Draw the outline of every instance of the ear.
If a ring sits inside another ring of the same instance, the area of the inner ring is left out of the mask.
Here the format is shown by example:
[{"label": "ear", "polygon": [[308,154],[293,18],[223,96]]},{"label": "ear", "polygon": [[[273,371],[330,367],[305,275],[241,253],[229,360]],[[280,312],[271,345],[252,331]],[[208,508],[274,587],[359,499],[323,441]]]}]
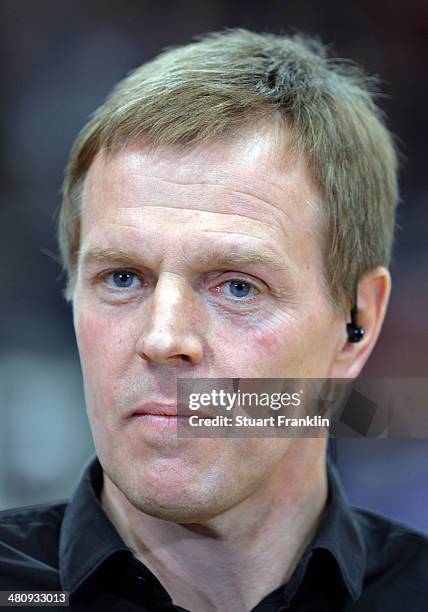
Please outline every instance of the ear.
[{"label": "ear", "polygon": [[[354,343],[348,341],[346,327],[343,328],[343,342],[340,338],[339,350],[330,372],[331,378],[357,378],[368,359],[375,345],[383,323],[389,299],[391,284],[390,274],[386,268],[378,267],[366,273],[361,279],[358,285],[357,296],[357,325],[364,327],[364,335],[360,342]],[[348,313],[346,322],[350,322],[350,313]]]}]

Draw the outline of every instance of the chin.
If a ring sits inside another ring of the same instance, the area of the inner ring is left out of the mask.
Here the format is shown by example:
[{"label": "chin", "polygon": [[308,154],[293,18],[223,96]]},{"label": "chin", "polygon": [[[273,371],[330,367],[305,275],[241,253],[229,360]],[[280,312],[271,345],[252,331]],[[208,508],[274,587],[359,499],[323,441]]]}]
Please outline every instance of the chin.
[{"label": "chin", "polygon": [[152,489],[141,491],[123,491],[130,503],[138,510],[153,517],[172,522],[181,523],[198,523],[207,521],[223,511],[225,509],[224,504],[219,503],[219,500],[200,489],[197,493],[187,492],[172,486],[168,491]]},{"label": "chin", "polygon": [[193,505],[194,506],[178,506],[177,504],[174,506],[170,506],[162,505],[151,500],[148,502],[145,500],[138,502],[139,506],[135,506],[142,512],[160,520],[182,524],[190,524],[206,522],[213,517],[212,512],[208,513],[205,509],[199,509]]},{"label": "chin", "polygon": [[104,470],[113,486],[111,491],[116,499],[131,505],[136,509],[156,518],[177,523],[189,523],[206,521],[222,511],[226,506],[219,497],[218,492],[214,493],[214,483],[206,483],[195,474],[184,474],[178,479],[174,469],[169,472],[137,469],[133,468],[114,470]]}]

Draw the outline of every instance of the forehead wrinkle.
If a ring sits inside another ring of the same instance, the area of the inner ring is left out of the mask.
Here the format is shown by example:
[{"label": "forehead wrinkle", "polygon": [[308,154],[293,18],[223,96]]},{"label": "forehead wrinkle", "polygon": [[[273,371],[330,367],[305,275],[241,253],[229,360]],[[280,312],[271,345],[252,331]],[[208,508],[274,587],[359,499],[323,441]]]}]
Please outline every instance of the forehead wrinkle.
[{"label": "forehead wrinkle", "polygon": [[[270,209],[273,209],[292,223],[296,223],[296,219],[284,208],[281,202],[277,203],[267,200],[253,193],[231,188],[221,185],[209,185],[215,188],[226,191],[222,200],[213,201],[210,208],[203,208],[200,203],[202,198],[197,198],[194,206],[183,206],[180,202],[174,203],[173,199],[174,195],[169,196],[169,204],[148,203],[149,194],[141,203],[134,206],[121,206],[120,209],[142,209],[146,207],[167,208],[173,208],[179,210],[186,210],[208,212],[230,215],[235,214],[248,217],[253,220],[261,220],[259,217],[273,214]],[[299,207],[299,203],[289,194],[282,190],[282,198],[291,202],[293,209],[297,211]],[[235,210],[239,206],[247,208],[252,208],[253,216]],[[265,210],[254,210],[257,203],[261,204]],[[215,210],[215,207],[220,205],[231,210]],[[191,183],[188,187],[196,187],[198,183]],[[198,196],[200,194],[193,194],[193,197]],[[204,183],[199,183],[199,185],[204,185]],[[189,204],[189,198],[186,199]]]},{"label": "forehead wrinkle", "polygon": [[[304,222],[305,226],[311,225],[310,219],[305,219],[306,215],[302,209],[308,201],[308,197],[313,200],[313,185],[304,183],[303,190],[293,185],[294,172],[283,175],[288,179],[283,186],[267,174],[269,180],[264,176],[260,176],[238,169],[236,176],[231,176],[223,172],[218,173],[220,179],[223,183],[204,181],[183,181],[128,171],[124,174],[124,168],[116,169],[110,174],[111,180],[121,187],[119,195],[122,199],[124,191],[127,187],[127,179],[136,178],[141,180],[130,185],[130,193],[134,192],[140,201],[134,206],[121,206],[122,209],[138,209],[146,207],[150,207],[177,209],[193,211],[210,212],[221,214],[235,214],[246,217],[254,221],[262,221],[267,216],[285,231],[288,221],[300,225]],[[175,194],[152,191],[149,184],[143,183],[147,180],[174,185],[181,189]],[[209,194],[205,207],[201,209],[200,202],[206,198],[201,198],[200,189],[206,186],[213,190]],[[174,201],[174,197],[181,200],[185,197],[183,204]],[[197,193],[185,193],[185,187]],[[256,192],[265,194],[271,198],[267,199]],[[251,185],[256,185],[257,189],[247,189]],[[188,201],[190,197],[195,200],[194,205]],[[114,176],[119,173],[118,180],[114,182]],[[216,199],[218,191],[223,199]],[[162,199],[168,199],[168,205],[163,203]],[[312,217],[318,206],[314,205],[315,211],[311,210]],[[214,210],[219,207],[227,208],[225,210]],[[239,206],[244,211],[236,211]]]},{"label": "forehead wrinkle", "polygon": [[202,233],[224,234],[228,234],[242,236],[249,237],[256,240],[265,241],[262,237],[251,234],[249,234],[245,232],[241,232],[234,230],[227,230],[223,229],[219,230],[215,230],[205,229],[202,228],[197,230]]},{"label": "forehead wrinkle", "polygon": [[[123,149],[109,152],[100,152],[90,170],[103,171],[123,184],[128,177],[152,180],[167,183],[178,186],[224,188],[239,195],[258,199],[265,204],[275,208],[287,215],[281,204],[285,199],[290,201],[298,213],[299,222],[302,217],[301,200],[314,199],[318,201],[321,196],[319,189],[313,177],[307,156],[301,153],[297,155],[292,146],[285,155],[284,142],[284,126],[271,121],[267,122],[263,121],[255,130],[253,124],[237,132],[233,138],[183,148],[176,145],[162,145],[153,150],[145,148],[144,138],[136,138]],[[264,199],[266,193],[270,196],[276,203]],[[165,175],[159,176],[156,169]],[[190,175],[192,180],[186,180]]]},{"label": "forehead wrinkle", "polygon": [[[171,184],[181,186],[187,186],[191,187],[206,186],[219,189],[225,189],[230,194],[236,194],[239,196],[245,196],[256,200],[273,207],[277,208],[282,212],[287,215],[287,212],[283,210],[280,206],[275,204],[269,200],[267,200],[256,193],[232,187],[232,185],[215,183],[207,181],[180,181],[159,177],[147,175],[141,175],[137,173],[129,173],[128,177],[136,177],[146,179],[152,179]],[[274,186],[281,191],[281,196],[284,196],[284,190],[279,186]],[[294,199],[289,197],[288,193],[288,198],[292,200],[295,205]]]},{"label": "forehead wrinkle", "polygon": [[[263,203],[264,204],[274,208],[281,213],[291,221],[294,222],[292,216],[285,210],[281,206],[281,204],[276,204],[253,194],[243,191],[231,189],[230,192],[232,195],[235,194],[239,196],[243,196],[252,198]],[[295,206],[296,203],[288,194],[287,198],[291,200]]]},{"label": "forehead wrinkle", "polygon": [[[143,214],[145,208],[161,208],[187,211],[191,211],[192,213],[199,212],[203,212],[211,214],[217,214],[226,216],[230,217],[235,216],[240,217],[244,217],[256,222],[263,223],[263,219],[246,214],[241,212],[221,211],[209,209],[199,207],[186,207],[170,205],[147,204],[146,203],[136,206],[124,206],[118,207],[118,210],[138,212]],[[127,225],[120,224],[124,227]]]},{"label": "forehead wrinkle", "polygon": [[[292,201],[293,206],[298,206],[298,202],[296,202],[294,197],[283,187],[271,181],[268,182],[261,177],[254,177],[254,174],[239,174],[238,177],[232,177],[221,172],[219,180],[214,182],[208,181],[180,181],[168,178],[127,171],[124,175],[123,168],[119,170],[115,169],[113,172],[113,180],[114,174],[118,174],[116,184],[121,184],[126,187],[127,179],[135,178],[140,180],[132,185],[133,190],[142,191],[149,191],[149,186],[144,184],[145,180],[169,184],[179,187],[191,188],[209,187],[217,191],[225,191],[229,197],[235,195],[241,198],[246,198],[260,202],[262,205],[272,207],[277,209],[281,212],[287,213],[281,207],[281,203],[277,204],[266,198],[265,194],[270,196],[274,195],[275,199],[282,201],[286,198]],[[259,189],[255,190],[249,190],[248,186],[255,182],[259,183],[263,183]],[[237,180],[243,187],[237,186]],[[275,194],[269,193],[274,190]]]}]

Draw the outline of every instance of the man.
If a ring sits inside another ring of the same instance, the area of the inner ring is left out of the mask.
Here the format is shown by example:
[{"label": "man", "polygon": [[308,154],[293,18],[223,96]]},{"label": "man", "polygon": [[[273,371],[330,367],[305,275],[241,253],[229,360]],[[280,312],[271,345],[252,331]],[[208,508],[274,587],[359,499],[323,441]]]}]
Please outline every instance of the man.
[{"label": "man", "polygon": [[389,262],[397,197],[395,147],[359,70],[327,59],[322,45],[303,39],[233,30],[204,36],[200,41],[161,54],[125,78],[82,130],[72,150],[66,172],[60,224],[60,247],[68,279],[66,294],[72,304],[89,417],[97,455],[85,471],[71,503],[2,513],[0,524],[0,585],[2,590],[69,590],[71,605],[77,609],[229,611],[310,610],[426,610],[427,539],[381,517],[349,508],[332,467],[326,468],[326,438],[183,438],[177,436],[177,378],[356,378],[378,339],[390,292]]}]

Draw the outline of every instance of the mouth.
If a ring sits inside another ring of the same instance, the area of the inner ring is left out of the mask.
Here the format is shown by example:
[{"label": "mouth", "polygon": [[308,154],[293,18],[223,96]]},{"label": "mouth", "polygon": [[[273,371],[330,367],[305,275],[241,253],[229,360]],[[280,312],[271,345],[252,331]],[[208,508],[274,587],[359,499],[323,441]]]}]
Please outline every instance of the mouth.
[{"label": "mouth", "polygon": [[187,428],[189,424],[189,416],[177,413],[177,405],[170,405],[148,404],[138,408],[130,414],[127,420],[142,428],[143,433],[155,435],[166,434],[169,432],[176,434],[179,428]]},{"label": "mouth", "polygon": [[[189,425],[189,417],[196,414],[188,408],[179,406],[175,404],[146,403],[127,415],[126,420],[140,423],[150,428],[163,429],[177,428],[178,426],[187,428]],[[198,416],[210,419],[214,416],[207,411],[203,414],[198,412]]]},{"label": "mouth", "polygon": [[131,419],[135,422],[138,422],[146,428],[152,428],[160,430],[171,429],[177,430],[178,426],[187,426],[189,418],[184,416],[159,414],[141,413],[134,413]]},{"label": "mouth", "polygon": [[178,414],[177,405],[175,404],[159,404],[153,403],[151,404],[145,404],[138,408],[130,414],[130,418],[137,417],[152,416],[166,418],[177,418]]}]

